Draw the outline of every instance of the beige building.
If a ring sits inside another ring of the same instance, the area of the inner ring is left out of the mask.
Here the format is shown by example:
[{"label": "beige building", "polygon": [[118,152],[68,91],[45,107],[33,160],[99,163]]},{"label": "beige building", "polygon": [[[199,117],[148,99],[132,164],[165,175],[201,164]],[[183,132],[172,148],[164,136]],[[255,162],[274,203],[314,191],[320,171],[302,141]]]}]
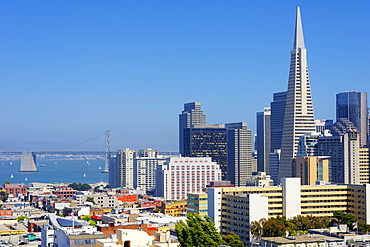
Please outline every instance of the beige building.
[{"label": "beige building", "polygon": [[315,185],[301,185],[300,178],[284,178],[281,186],[259,187],[236,187],[208,188],[208,214],[224,236],[230,232],[234,232],[240,236],[243,242],[248,243],[250,239],[249,227],[251,222],[263,218],[282,216],[289,218],[299,215],[311,215],[319,217],[324,216],[332,216],[334,211],[343,211],[351,214],[357,218],[360,222],[370,224],[370,184],[362,185],[330,185],[325,184]]},{"label": "beige building", "polygon": [[292,161],[293,177],[301,177],[301,185],[315,185],[317,181],[324,181],[329,182],[329,171],[330,157],[326,156],[309,156],[303,157],[294,157]]},{"label": "beige building", "polygon": [[365,184],[370,183],[369,173],[370,171],[369,167],[370,165],[369,160],[370,162],[369,155],[370,157],[369,148],[368,148],[363,147],[359,149],[359,153],[360,177],[360,184]]},{"label": "beige building", "polygon": [[204,216],[208,214],[208,195],[205,193],[188,193],[187,196],[187,212],[190,213],[196,213],[200,215],[200,216]]},{"label": "beige building", "polygon": [[347,246],[344,239],[315,234],[316,235],[297,236],[293,238],[277,237],[265,237],[260,240],[260,246],[263,247],[330,247],[328,246],[335,247],[342,247]]}]

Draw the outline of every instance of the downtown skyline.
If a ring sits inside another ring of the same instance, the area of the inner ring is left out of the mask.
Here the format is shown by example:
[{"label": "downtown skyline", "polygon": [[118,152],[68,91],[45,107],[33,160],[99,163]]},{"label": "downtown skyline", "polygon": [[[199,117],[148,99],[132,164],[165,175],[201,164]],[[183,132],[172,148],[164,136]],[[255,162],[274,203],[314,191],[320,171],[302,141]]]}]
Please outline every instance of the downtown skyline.
[{"label": "downtown skyline", "polygon": [[362,1],[351,4],[344,1],[330,1],[323,3],[279,2],[265,1],[260,3],[242,2],[223,3],[206,1],[202,2],[173,3],[168,1],[157,3],[130,3],[125,1],[106,4],[95,1],[84,1],[67,5],[52,3],[35,4],[3,1],[0,20],[4,25],[0,27],[1,44],[0,71],[2,75],[3,94],[1,98],[2,114],[0,131],[1,143],[12,141],[24,142],[31,141],[47,142],[52,141],[79,143],[107,130],[120,135],[133,142],[121,140],[112,144],[112,148],[138,148],[137,143],[141,143],[140,148],[150,147],[162,150],[178,150],[178,116],[185,102],[201,102],[209,124],[246,121],[255,134],[255,114],[270,104],[273,93],[287,90],[289,63],[289,54],[294,26],[295,7],[299,5],[301,9],[306,47],[310,51],[307,58],[310,71],[310,80],[316,119],[326,118],[335,120],[335,93],[356,90],[368,93],[369,63],[369,50],[360,45],[368,43],[370,36],[363,31],[368,29],[370,19],[366,14],[370,7],[370,3]]}]

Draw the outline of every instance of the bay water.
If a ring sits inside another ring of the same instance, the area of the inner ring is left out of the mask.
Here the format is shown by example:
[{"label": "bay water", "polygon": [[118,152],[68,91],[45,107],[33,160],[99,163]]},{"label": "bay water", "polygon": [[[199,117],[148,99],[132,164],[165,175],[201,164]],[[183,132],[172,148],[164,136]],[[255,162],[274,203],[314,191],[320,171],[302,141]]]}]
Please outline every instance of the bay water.
[{"label": "bay water", "polygon": [[38,172],[19,172],[20,168],[20,160],[0,160],[0,187],[6,180],[13,184],[20,183],[27,185],[32,182],[49,183],[89,183],[87,184],[97,183],[101,181],[108,182],[108,173],[102,173],[105,165],[105,160],[96,160],[92,159],[86,160],[83,159],[79,160],[49,160],[37,159],[37,166]]}]

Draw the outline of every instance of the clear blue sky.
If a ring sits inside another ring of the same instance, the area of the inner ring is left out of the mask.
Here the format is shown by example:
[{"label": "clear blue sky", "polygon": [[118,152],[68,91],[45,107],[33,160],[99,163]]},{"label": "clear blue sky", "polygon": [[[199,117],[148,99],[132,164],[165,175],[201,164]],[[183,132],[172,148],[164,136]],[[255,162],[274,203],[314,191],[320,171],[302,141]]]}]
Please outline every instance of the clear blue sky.
[{"label": "clear blue sky", "polygon": [[[151,147],[163,150],[177,150],[178,140],[178,116],[187,100],[201,102],[209,124],[243,121],[255,132],[255,115],[270,103],[273,93],[286,90],[295,17],[295,7],[299,5],[301,9],[314,105],[315,117],[333,119],[335,115],[335,93],[352,90],[370,92],[370,0],[354,1],[253,1],[241,0],[221,1],[215,0],[159,1],[99,0],[28,1],[0,0],[0,78],[1,82],[0,113],[0,149],[23,148],[26,143],[30,149],[51,149],[68,144],[79,143],[107,130],[112,131],[112,148],[140,148]],[[104,149],[103,138],[91,145],[98,149]]]}]

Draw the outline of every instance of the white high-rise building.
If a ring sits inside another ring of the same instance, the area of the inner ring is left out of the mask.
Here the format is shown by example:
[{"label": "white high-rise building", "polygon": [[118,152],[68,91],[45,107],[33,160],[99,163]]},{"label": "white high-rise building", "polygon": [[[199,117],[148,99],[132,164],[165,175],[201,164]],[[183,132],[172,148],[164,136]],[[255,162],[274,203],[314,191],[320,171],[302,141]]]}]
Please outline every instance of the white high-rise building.
[{"label": "white high-rise building", "polygon": [[287,94],[284,119],[284,123],[281,150],[281,158],[278,170],[278,175],[279,179],[292,176],[291,162],[292,158],[296,156],[300,136],[301,136],[307,133],[315,132],[315,128],[314,115],[308,70],[302,25],[300,12],[300,8],[297,6],[295,29],[293,44],[293,48],[291,54],[291,59]]},{"label": "white high-rise building", "polygon": [[212,162],[212,157],[180,157],[178,158],[168,158],[164,165],[158,165],[156,173],[156,196],[165,198],[169,200],[178,200],[186,198],[188,193],[198,193],[203,192],[203,189],[212,181],[221,181],[221,170],[219,165],[215,162]]},{"label": "white high-rise building", "polygon": [[134,188],[134,176],[133,172],[134,168],[134,160],[136,157],[136,151],[127,148],[122,150],[117,151],[116,156],[111,158],[109,165],[110,169],[109,170],[109,183],[112,188],[118,187],[129,188]]},{"label": "white high-rise building", "polygon": [[139,189],[145,191],[151,190],[155,188],[155,178],[156,169],[158,165],[163,165],[166,159],[161,155],[158,154],[158,150],[154,150],[150,148],[142,150],[139,151],[139,157],[134,159],[134,169],[133,173],[134,179],[134,188]]}]

